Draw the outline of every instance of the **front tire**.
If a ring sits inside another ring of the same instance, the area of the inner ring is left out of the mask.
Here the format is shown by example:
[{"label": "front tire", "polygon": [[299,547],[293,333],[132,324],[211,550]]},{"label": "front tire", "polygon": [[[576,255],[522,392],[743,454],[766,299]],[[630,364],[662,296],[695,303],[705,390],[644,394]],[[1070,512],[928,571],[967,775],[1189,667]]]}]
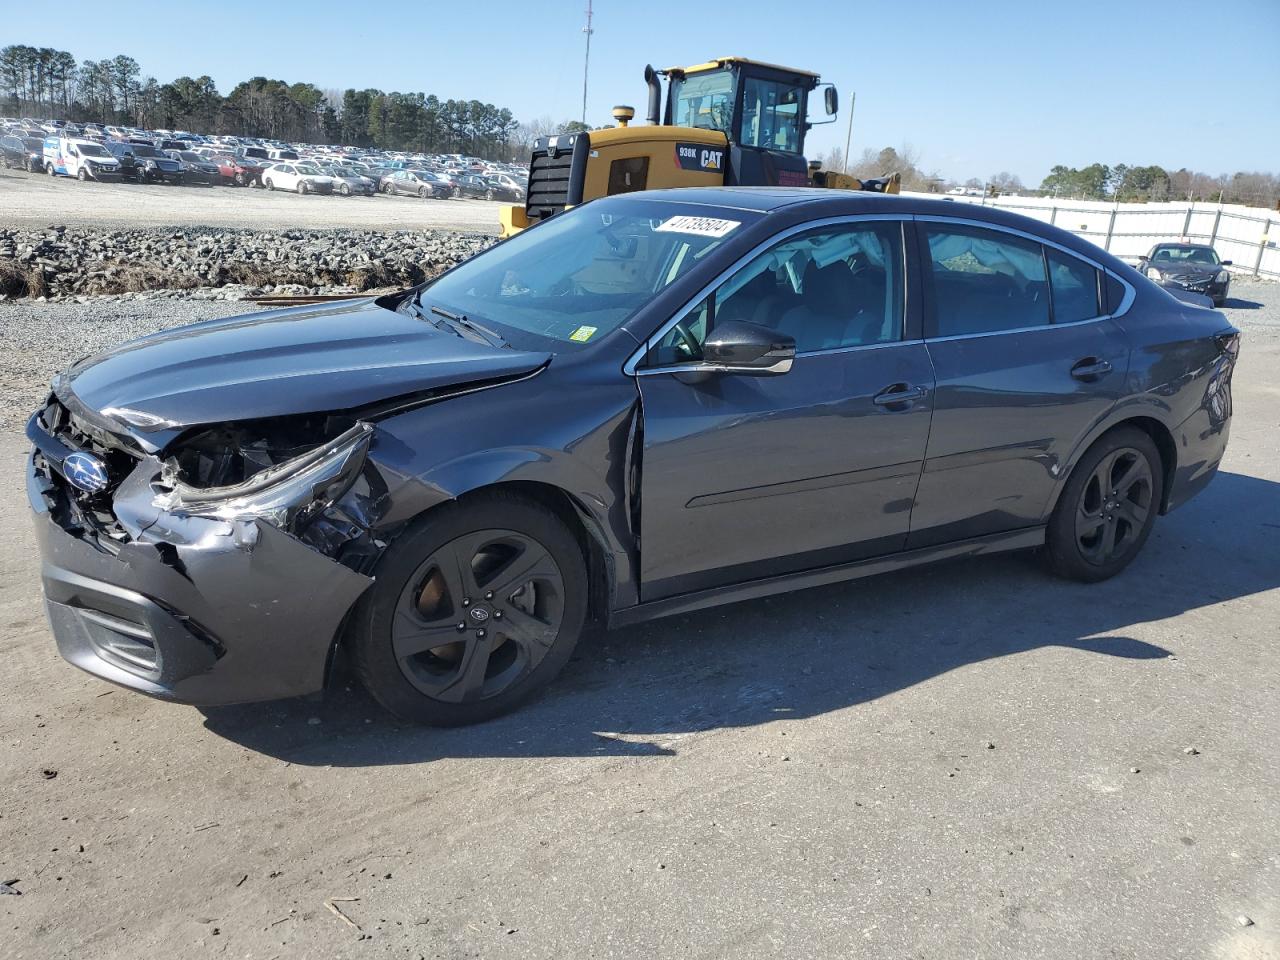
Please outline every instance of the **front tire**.
[{"label": "front tire", "polygon": [[1149,535],[1162,501],[1164,476],[1160,454],[1150,436],[1135,427],[1120,427],[1105,434],[1090,447],[1075,467],[1053,511],[1046,532],[1047,559],[1052,570],[1060,576],[1086,582],[1096,582],[1110,578],[1125,568],[1141,550]]},{"label": "front tire", "polygon": [[86,170],[84,166],[81,166],[77,173],[77,179],[82,182],[88,181],[88,175]]},{"label": "front tire", "polygon": [[296,190],[299,195],[306,195],[309,189],[306,180],[300,180],[297,185]]},{"label": "front tire", "polygon": [[266,178],[264,183],[266,190],[270,191],[274,191],[275,187],[272,178]]},{"label": "front tire", "polygon": [[584,556],[572,531],[546,506],[508,493],[491,493],[445,506],[420,520],[394,541],[377,566],[375,582],[361,599],[353,615],[350,634],[356,672],[373,697],[396,717],[441,727],[481,722],[508,712],[549,683],[567,663],[586,621],[588,582]]}]

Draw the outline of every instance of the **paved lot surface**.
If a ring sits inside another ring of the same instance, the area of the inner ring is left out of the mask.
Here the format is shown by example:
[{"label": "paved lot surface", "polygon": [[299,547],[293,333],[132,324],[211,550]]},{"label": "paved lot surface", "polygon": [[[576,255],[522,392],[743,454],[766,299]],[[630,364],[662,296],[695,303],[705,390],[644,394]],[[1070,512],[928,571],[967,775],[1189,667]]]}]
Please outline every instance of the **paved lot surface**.
[{"label": "paved lot surface", "polygon": [[371,197],[306,196],[248,188],[149,185],[84,182],[0,168],[0,225],[41,228],[55,224],[120,228],[193,225],[261,229],[302,229],[359,228],[396,230],[413,229],[438,229],[497,234],[499,203],[480,200],[428,200],[380,195]]},{"label": "paved lot surface", "polygon": [[975,561],[739,605],[631,629],[586,643],[560,683],[520,714],[476,728],[444,732],[398,726],[345,684],[324,703],[295,702],[199,712],[116,691],[60,662],[44,626],[20,477],[23,442],[11,428],[0,440],[0,649],[7,686],[0,710],[0,880],[17,879],[22,896],[0,896],[0,958],[243,957],[547,957],[1179,958],[1249,960],[1280,957],[1280,663],[1280,287],[1240,287],[1229,315],[1246,330],[1231,446],[1221,474],[1203,495],[1158,524],[1143,556],[1119,579],[1092,587],[1053,580],[1022,555]]}]

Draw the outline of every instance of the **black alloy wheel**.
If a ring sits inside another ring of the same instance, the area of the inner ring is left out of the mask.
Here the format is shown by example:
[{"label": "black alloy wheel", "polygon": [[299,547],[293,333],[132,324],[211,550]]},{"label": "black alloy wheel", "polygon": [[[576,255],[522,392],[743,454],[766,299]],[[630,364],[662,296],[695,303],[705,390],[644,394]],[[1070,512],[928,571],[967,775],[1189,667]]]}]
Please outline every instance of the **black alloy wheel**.
[{"label": "black alloy wheel", "polygon": [[551,680],[566,663],[585,623],[587,583],[585,562],[576,538],[553,512],[537,503],[501,492],[442,507],[399,536],[380,561],[373,587],[363,596],[350,624],[356,671],[375,699],[403,719],[439,725],[472,723],[505,713]]},{"label": "black alloy wheel", "polygon": [[422,565],[401,593],[392,627],[392,645],[401,670],[412,685],[430,698],[450,702],[481,700],[498,695],[539,665],[557,636],[564,617],[564,578],[549,551],[533,538],[513,530],[493,529],[467,534],[439,548]]},{"label": "black alloy wheel", "polygon": [[1136,427],[1122,427],[1105,434],[1081,458],[1061,494],[1046,531],[1047,553],[1052,569],[1064,576],[1085,581],[1098,581],[1117,574],[1136,556],[1148,537],[1161,504],[1163,489],[1162,461],[1152,439]]},{"label": "black alloy wheel", "polygon": [[1151,467],[1142,452],[1132,448],[1123,447],[1106,455],[1089,477],[1079,498],[1076,513],[1076,537],[1081,554],[1091,563],[1102,565],[1117,559],[1132,549],[1146,525],[1153,506],[1152,500],[1153,482]]}]

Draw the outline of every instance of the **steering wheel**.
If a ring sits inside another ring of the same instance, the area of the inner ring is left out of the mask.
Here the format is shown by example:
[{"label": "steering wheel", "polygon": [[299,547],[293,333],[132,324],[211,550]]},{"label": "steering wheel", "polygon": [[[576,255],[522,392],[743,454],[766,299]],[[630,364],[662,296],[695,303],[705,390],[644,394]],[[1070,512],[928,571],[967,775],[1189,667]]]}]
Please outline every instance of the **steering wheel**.
[{"label": "steering wheel", "polygon": [[680,338],[681,342],[677,345],[677,349],[683,349],[692,359],[701,356],[701,344],[688,328],[683,321],[677,321],[673,328]]}]

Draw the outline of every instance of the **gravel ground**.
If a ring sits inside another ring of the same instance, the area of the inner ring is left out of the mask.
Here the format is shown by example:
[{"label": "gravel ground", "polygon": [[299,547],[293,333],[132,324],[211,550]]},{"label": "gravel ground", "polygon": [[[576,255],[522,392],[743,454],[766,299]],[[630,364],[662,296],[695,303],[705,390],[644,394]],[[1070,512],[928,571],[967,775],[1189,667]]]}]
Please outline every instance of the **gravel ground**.
[{"label": "gravel ground", "polygon": [[[1280,388],[1280,286],[1241,285],[1227,313],[1246,333],[1235,385],[1235,419],[1224,469],[1205,492],[1158,524],[1142,556],[1118,579],[1090,586],[1053,580],[1022,555],[971,561],[741,604],[628,629],[585,644],[553,690],[515,715],[479,727],[450,731],[407,728],[388,720],[358,689],[342,685],[322,703],[290,702],[200,712],[118,691],[62,663],[44,626],[21,474],[24,442],[14,429],[0,433],[0,653],[9,683],[0,706],[0,881],[14,880],[21,896],[0,896],[0,957],[40,960],[190,956],[337,958],[795,957],[1272,960],[1280,956],[1280,712],[1280,630]],[[16,391],[19,416],[52,370],[79,353],[164,322],[194,319],[234,307],[176,302],[128,308],[0,305],[0,352]]]},{"label": "gravel ground", "polygon": [[153,226],[215,226],[274,230],[292,228],[322,229],[349,228],[388,230],[438,229],[497,235],[499,203],[480,200],[425,201],[406,197],[349,197],[306,195],[231,187],[140,185],[132,183],[83,183],[64,177],[55,178],[0,168],[0,225],[39,228],[55,225],[130,228]]}]

